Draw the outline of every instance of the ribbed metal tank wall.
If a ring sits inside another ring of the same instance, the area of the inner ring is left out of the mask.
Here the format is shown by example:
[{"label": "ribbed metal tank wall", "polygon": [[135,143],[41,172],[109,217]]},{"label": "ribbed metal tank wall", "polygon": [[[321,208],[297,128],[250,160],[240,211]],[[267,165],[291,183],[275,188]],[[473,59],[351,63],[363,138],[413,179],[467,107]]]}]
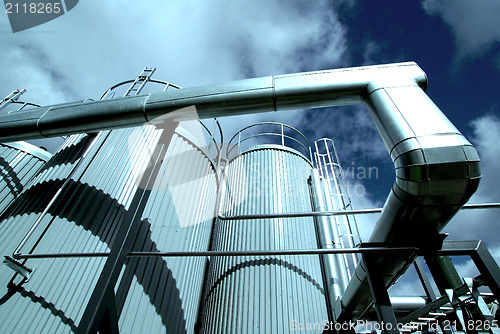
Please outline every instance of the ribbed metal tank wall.
[{"label": "ribbed metal tank wall", "polygon": [[[211,260],[204,297],[203,314],[201,320],[201,333],[288,333],[298,328],[299,324],[317,324],[328,319],[319,255],[302,256],[215,257]],[[308,211],[312,211],[308,182],[312,166],[305,159],[292,151],[276,146],[263,147],[247,151],[230,162],[227,168],[227,182],[229,190],[224,205],[224,210],[227,215],[235,215]],[[229,250],[241,251],[250,250],[310,249],[318,248],[315,227],[313,218],[289,218],[283,219],[241,220],[216,221],[212,250]],[[310,333],[321,333],[323,329],[317,328]]]},{"label": "ribbed metal tank wall", "polygon": [[[217,181],[214,169],[208,158],[184,137],[175,135],[166,156],[163,172],[164,179],[170,186],[166,190],[161,182],[157,188],[153,189],[143,214],[143,219],[147,219],[150,225],[149,229],[144,228],[138,237],[134,251],[208,251],[213,221],[217,191]],[[122,274],[122,278],[116,288],[118,308],[122,308],[119,324],[121,332],[130,333],[193,333],[198,315],[198,309],[205,277],[206,259],[202,257],[165,258],[153,257],[151,258],[130,258]],[[124,291],[128,290],[127,298],[123,301]]]},{"label": "ribbed metal tank wall", "polygon": [[[70,137],[21,196],[10,207],[0,225],[0,250],[2,255],[11,255],[36,220],[40,223],[19,252],[24,253],[39,253],[107,252],[112,247],[118,228],[129,210],[138,186],[136,182],[150,159],[143,153],[155,146],[161,134],[152,127],[144,127],[141,140],[136,140],[134,132],[137,128],[101,132],[96,135],[75,135]],[[208,250],[218,183],[210,160],[182,136],[175,134],[164,159],[163,175],[167,181],[170,174],[190,181],[172,189],[168,187],[154,187],[142,213],[140,230],[132,250],[139,251]],[[3,265],[0,269],[0,313],[5,321],[0,321],[0,333],[20,333],[35,332],[54,333],[75,331],[105,262],[106,258],[88,258],[29,259],[25,265],[36,268],[30,280],[16,287],[9,283],[15,273]],[[145,332],[193,332],[204,276],[205,262],[203,258],[137,258],[127,262],[115,287],[120,329],[123,333]],[[185,208],[173,207],[182,201],[193,204],[192,215],[184,218],[197,223],[181,228],[177,213]],[[188,151],[191,168],[185,168],[186,161],[182,156]],[[18,275],[13,281],[16,285],[21,281]]]},{"label": "ribbed metal tank wall", "polygon": [[12,201],[19,196],[29,181],[51,157],[51,154],[37,147],[25,142],[17,142],[8,144],[0,144],[0,216]]}]

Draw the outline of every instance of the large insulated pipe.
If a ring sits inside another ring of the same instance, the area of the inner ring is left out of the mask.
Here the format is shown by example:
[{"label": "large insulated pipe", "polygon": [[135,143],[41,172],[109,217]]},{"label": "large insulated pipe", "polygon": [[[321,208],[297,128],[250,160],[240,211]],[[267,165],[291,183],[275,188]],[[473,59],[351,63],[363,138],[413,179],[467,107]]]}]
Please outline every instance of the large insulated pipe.
[{"label": "large insulated pipe", "polygon": [[426,75],[414,62],[396,64],[342,69],[264,77],[198,87],[170,90],[143,95],[104,100],[61,104],[22,111],[0,116],[0,142],[6,142],[67,135],[142,125],[160,116],[171,113],[176,120],[184,120],[184,117],[192,118],[192,113],[172,112],[183,108],[195,106],[199,119],[263,112],[343,105],[361,103],[369,82],[381,76],[401,76],[412,80],[425,88],[426,82]]},{"label": "large insulated pipe", "polygon": [[[386,202],[380,218],[371,237],[371,241],[394,242],[424,246],[428,236],[441,230],[477,188],[480,176],[478,156],[474,148],[446,118],[424,92],[427,82],[426,74],[413,62],[302,73],[245,80],[221,84],[154,93],[146,95],[83,103],[74,103],[38,108],[0,116],[0,142],[64,135],[140,125],[164,114],[170,114],[174,120],[180,121],[192,113],[173,112],[182,108],[195,106],[199,119],[262,112],[353,104],[365,101],[396,167],[396,180]],[[363,264],[361,262],[342,299],[342,305],[346,314],[359,314],[369,305],[370,295]],[[386,282],[393,282],[405,262],[401,257],[397,259],[381,257],[379,261]]]},{"label": "large insulated pipe", "polygon": [[[384,206],[382,213],[370,238],[370,242],[388,242],[416,246],[422,249],[436,247],[439,241],[438,233],[467,201],[477,188],[480,179],[479,158],[475,149],[417,85],[413,79],[399,77],[389,78],[382,77],[369,83],[365,102],[394,163],[396,170],[396,179]],[[371,300],[364,263],[360,262],[342,300],[342,306],[345,315],[356,317],[362,313]],[[391,284],[406,263],[403,259],[380,257],[379,264],[383,269],[385,282]]]}]

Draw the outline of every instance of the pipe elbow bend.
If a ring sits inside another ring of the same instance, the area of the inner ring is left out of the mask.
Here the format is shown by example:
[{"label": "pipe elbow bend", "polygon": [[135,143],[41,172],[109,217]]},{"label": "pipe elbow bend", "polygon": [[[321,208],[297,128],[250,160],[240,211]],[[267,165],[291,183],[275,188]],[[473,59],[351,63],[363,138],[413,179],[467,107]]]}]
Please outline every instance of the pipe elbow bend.
[{"label": "pipe elbow bend", "polygon": [[[399,150],[398,154],[392,154],[395,167],[396,179],[393,188],[395,195],[403,202],[426,206],[439,205],[464,205],[477,188],[481,177],[480,160],[475,148],[471,145],[463,142],[467,140],[460,134],[452,134],[450,135],[434,135],[432,139],[433,145],[426,146],[422,145],[415,146],[403,151]],[[458,143],[455,145],[447,145],[441,142],[453,139]],[[418,141],[413,137],[411,140]]]}]

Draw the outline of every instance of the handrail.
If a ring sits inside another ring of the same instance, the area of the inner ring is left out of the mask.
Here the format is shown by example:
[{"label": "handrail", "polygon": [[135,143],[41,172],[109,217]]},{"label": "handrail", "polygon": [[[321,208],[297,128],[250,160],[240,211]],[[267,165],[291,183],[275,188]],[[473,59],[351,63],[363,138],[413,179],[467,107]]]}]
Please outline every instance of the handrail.
[{"label": "handrail", "polygon": [[[282,138],[281,142],[281,146],[293,148],[293,147],[289,145],[285,145],[285,139],[291,140],[299,145],[304,149],[306,153],[305,157],[312,163],[313,163],[311,151],[311,145],[307,137],[298,130],[292,126],[283,123],[277,122],[272,122],[261,122],[252,124],[241,129],[232,136],[228,143],[226,155],[229,159],[231,153],[235,148],[239,148],[241,151],[241,144],[246,141],[255,138],[263,136],[276,136]],[[275,125],[280,127],[280,132],[272,132],[266,131],[260,132],[246,136],[242,136],[243,132],[251,128],[262,126],[266,126],[267,125]],[[291,135],[284,133],[284,128],[291,129],[293,134],[298,134],[306,142],[302,142]],[[237,143],[233,144],[233,140],[238,137]]]},{"label": "handrail", "polygon": [[[371,209],[360,209],[346,210],[326,211],[318,212],[320,211],[300,212],[281,213],[271,214],[256,214],[238,215],[228,216],[219,214],[218,217],[221,220],[241,220],[262,219],[285,218],[310,217],[323,216],[338,216],[349,215],[372,214],[381,213],[383,210],[383,208],[375,208]],[[481,204],[467,204],[462,207],[461,210],[479,209],[485,209],[500,208],[500,203],[485,203]]]},{"label": "handrail", "polygon": [[[100,99],[101,100],[105,99],[106,96],[115,89],[121,86],[128,84],[133,83],[135,79],[129,79],[131,80],[126,80],[121,82],[114,85],[104,92]],[[181,87],[172,83],[170,83],[162,80],[150,79],[152,78],[148,79],[148,82],[161,84],[165,86],[164,91],[168,89],[168,87],[172,87],[177,89],[181,89]]]},{"label": "handrail", "polygon": [[[364,248],[352,248],[320,249],[300,249],[278,250],[260,250],[238,251],[182,251],[160,252],[129,252],[126,257],[186,257],[190,256],[194,257],[217,256],[266,256],[273,255],[277,256],[282,255],[308,255],[329,254],[352,253],[372,253],[379,254],[405,252],[418,253],[419,249],[415,247],[368,247]],[[18,254],[16,258],[20,259],[63,258],[90,257],[105,257],[109,256],[110,252],[82,252],[80,253],[55,253],[33,254]]]}]

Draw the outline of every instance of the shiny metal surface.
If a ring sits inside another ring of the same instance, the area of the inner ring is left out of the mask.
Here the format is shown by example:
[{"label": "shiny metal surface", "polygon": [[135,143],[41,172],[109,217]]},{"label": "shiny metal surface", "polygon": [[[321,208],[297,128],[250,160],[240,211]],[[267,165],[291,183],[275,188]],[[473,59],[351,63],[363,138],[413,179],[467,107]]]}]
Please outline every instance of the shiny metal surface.
[{"label": "shiny metal surface", "polygon": [[[173,140],[167,153],[164,169],[165,180],[171,184],[187,178],[189,182],[166,188],[153,189],[142,217],[150,223],[149,230],[144,231],[143,240],[139,237],[134,251],[208,251],[215,207],[217,183],[213,167],[209,159],[201,154],[182,137],[177,135]],[[166,258],[130,258],[123,270],[123,277],[117,285],[118,303],[123,303],[123,309],[120,316],[119,325],[122,331],[133,333],[139,332],[156,333],[170,332],[177,333],[183,332],[193,333],[197,317],[206,267],[206,259],[202,257]],[[128,292],[124,300],[122,290]],[[190,169],[186,163],[192,164]]]},{"label": "shiny metal surface", "polygon": [[[414,245],[424,249],[433,245],[438,239],[438,233],[467,201],[477,188],[480,179],[479,158],[474,148],[441,112],[416,83],[403,78],[396,77],[370,83],[366,103],[377,128],[395,165],[396,179],[384,206],[382,213],[370,238],[370,242],[392,242],[397,244]],[[359,315],[369,303],[370,297],[364,263],[360,263],[353,278],[350,283],[342,300],[342,306],[347,314]],[[378,262],[383,271],[386,284],[392,284],[405,264],[404,259],[385,258],[381,257]]]},{"label": "shiny metal surface", "polygon": [[[341,254],[322,255],[322,265],[325,284],[325,289],[328,294],[328,301],[331,312],[335,313],[335,306],[338,299],[341,298],[349,281],[343,255]],[[339,235],[336,224],[332,217],[324,216],[316,217],[316,228],[320,247],[326,249],[343,248],[341,244]],[[324,184],[325,180],[321,178],[318,169],[311,170],[311,187],[314,207],[316,211],[324,211],[328,210],[327,197],[331,193],[324,190]]]},{"label": "shiny metal surface", "polygon": [[[339,157],[333,140],[328,138],[322,138],[314,142],[314,155],[316,166],[323,180],[324,193],[330,195],[325,197],[326,201],[327,211],[343,210],[348,211],[352,211],[352,204]],[[358,226],[354,215],[337,215],[333,217],[338,236],[338,242],[342,248],[347,247],[354,247],[361,244],[361,239]],[[350,279],[358,262],[358,257],[354,254],[348,255],[344,253],[344,261],[347,272],[348,279]]]},{"label": "shiny metal surface", "polygon": [[[138,252],[134,251],[127,254],[127,257],[187,257],[191,256],[195,257],[214,256],[255,256],[278,255],[300,255],[341,254],[345,253],[350,254],[361,254],[374,253],[381,254],[402,252],[403,253],[418,253],[418,249],[414,247],[379,247],[367,248],[351,248],[317,249],[299,249],[277,250],[256,250],[234,251],[180,251],[158,252]],[[108,252],[77,252],[73,253],[47,253],[19,254],[18,259],[63,258],[94,257],[106,257],[111,254]]]},{"label": "shiny metal surface", "polygon": [[395,309],[395,310],[400,311],[406,311],[408,312],[413,311],[425,306],[427,301],[425,297],[413,296],[409,297],[401,296],[392,296],[394,297],[390,297],[391,303]]},{"label": "shiny metal surface", "polygon": [[[307,212],[294,212],[275,214],[260,214],[238,215],[227,216],[225,215],[219,215],[218,218],[222,220],[238,220],[255,219],[278,218],[308,217],[328,216],[345,215],[354,215],[375,214],[383,212],[383,208],[373,208],[371,209],[358,209],[346,211],[347,210],[340,210],[319,212],[315,211]],[[466,204],[461,207],[460,210],[487,209],[491,209],[500,208],[500,203],[485,203],[481,204]]]},{"label": "shiny metal surface", "polygon": [[[148,162],[147,151],[159,138],[158,130],[148,125],[137,137],[136,128],[102,132],[95,136],[75,135],[70,137],[15,202],[0,223],[0,254],[11,254],[36,221],[40,221],[18,251],[24,254],[40,252],[86,252],[90,253],[109,252],[116,232],[128,210],[132,210],[131,201],[138,186],[137,181]],[[163,178],[154,187],[142,214],[142,223],[133,251],[201,251],[208,250],[214,210],[217,183],[212,161],[180,134],[175,134],[164,161]],[[12,279],[15,284],[21,283],[19,277],[13,278],[14,272],[5,266],[0,266],[0,296],[7,296],[0,306],[2,317],[20,321],[0,322],[0,332],[75,332],[106,258],[88,257],[81,258],[26,259],[26,266],[36,268],[29,282],[15,287],[8,282]],[[120,329],[124,332],[148,331],[162,333],[167,331],[192,333],[197,315],[206,262],[203,257],[165,258],[131,258],[124,268],[116,288]],[[171,187],[166,187],[168,180],[176,180]],[[189,205],[195,206],[198,210],[186,210]],[[190,163],[189,169],[185,167],[187,157]],[[61,193],[48,205],[57,192]]]},{"label": "shiny metal surface", "polygon": [[[147,95],[127,97],[83,103],[69,103],[27,110],[0,117],[0,142],[5,142],[96,131],[141,125],[158,117],[186,107],[195,106],[200,119],[253,113],[361,103],[365,95],[368,83],[382,77],[402,77],[411,80],[424,88],[426,84],[426,74],[413,62],[310,72],[250,79],[219,84],[153,93]],[[176,120],[185,120],[182,114],[176,114]]]},{"label": "shiny metal surface", "polygon": [[[211,256],[202,309],[200,333],[290,333],[292,321],[318,323],[328,319],[319,254],[297,255],[273,255],[269,253],[318,248],[313,218],[278,218],[272,219],[237,221],[216,220],[212,246],[213,251],[240,251],[248,256],[230,257]],[[231,161],[227,167],[226,186],[228,190],[221,210],[229,214],[276,213],[289,210],[311,210],[308,182],[312,165],[302,156],[274,145],[246,151]],[[252,251],[265,252],[259,256]]]},{"label": "shiny metal surface", "polygon": [[[199,118],[293,109],[341,105],[365,102],[396,167],[396,179],[370,241],[396,242],[411,246],[426,247],[422,241],[437,234],[476,190],[480,178],[479,159],[474,148],[447,119],[425,94],[426,74],[414,63],[395,64],[304,73],[244,80],[230,83],[163,92],[111,100],[44,107],[0,117],[0,141],[36,138],[122,127],[134,126],[184,107],[195,105]],[[356,278],[350,281],[341,304],[347,316],[360,314],[369,305],[370,295],[362,262],[356,270]],[[404,266],[404,259],[380,257],[379,264],[387,284],[394,282]],[[177,113],[177,120],[182,120],[182,113]]]},{"label": "shiny metal surface", "polygon": [[287,150],[293,151],[308,158],[311,163],[313,163],[311,146],[305,135],[295,128],[287,124],[276,122],[259,122],[245,127],[234,134],[227,143],[226,156],[230,159],[241,152],[244,152],[256,145],[263,147],[262,145],[270,146],[274,145]]},{"label": "shiny metal surface", "polygon": [[11,142],[13,143],[8,143],[0,144],[0,146],[3,146],[12,148],[29,154],[37,158],[42,161],[47,162],[52,156],[52,154],[47,151],[43,149],[26,142]]}]

